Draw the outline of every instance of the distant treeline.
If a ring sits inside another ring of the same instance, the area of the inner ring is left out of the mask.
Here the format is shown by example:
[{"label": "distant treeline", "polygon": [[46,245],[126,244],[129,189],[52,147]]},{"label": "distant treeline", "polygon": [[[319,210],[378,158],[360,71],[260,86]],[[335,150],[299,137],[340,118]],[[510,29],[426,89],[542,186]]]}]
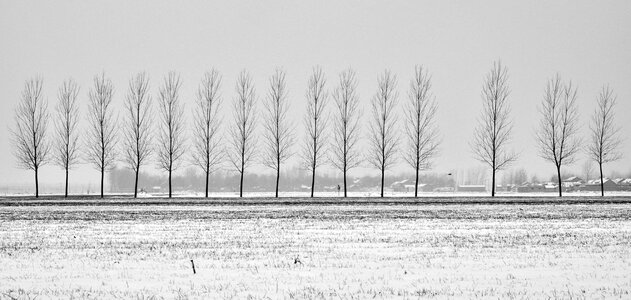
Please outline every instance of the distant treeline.
[{"label": "distant treeline", "polygon": [[[309,172],[294,167],[287,171],[282,173],[284,179],[279,186],[279,192],[310,192],[310,182],[311,178]],[[186,192],[205,192],[204,175],[189,168],[187,171],[173,177],[172,183],[174,190]],[[134,189],[134,172],[125,168],[117,168],[109,172],[108,179],[111,193],[132,193]],[[227,192],[238,193],[240,177],[233,172],[223,171],[213,173],[210,178],[210,183],[209,192]],[[244,188],[244,192],[274,192],[275,174],[264,174],[250,173],[245,176],[245,180],[248,184]],[[140,175],[139,189],[148,193],[163,193],[168,190],[168,179],[164,175],[143,173]],[[349,179],[349,191],[361,191],[372,190],[380,185],[380,176],[357,176]],[[445,174],[429,173],[420,175],[420,182],[438,187],[454,187],[456,177],[450,177]],[[337,192],[337,186],[342,184],[341,179],[324,174],[316,176],[319,183],[315,192]],[[409,175],[400,174],[389,176],[385,186],[389,186],[393,183],[414,178]],[[475,184],[484,184],[476,180],[468,183]]]}]

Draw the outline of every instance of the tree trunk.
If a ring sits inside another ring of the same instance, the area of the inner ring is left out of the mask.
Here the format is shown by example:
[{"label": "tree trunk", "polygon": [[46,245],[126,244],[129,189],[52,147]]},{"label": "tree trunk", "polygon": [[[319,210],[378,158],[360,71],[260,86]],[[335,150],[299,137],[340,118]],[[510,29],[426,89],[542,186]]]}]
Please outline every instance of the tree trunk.
[{"label": "tree trunk", "polygon": [[276,182],[275,193],[275,197],[278,198],[279,183],[280,175],[280,161],[277,163],[279,163],[276,176]]},{"label": "tree trunk", "polygon": [[558,189],[559,187],[559,197],[562,197],[562,185],[561,174],[560,170],[561,168],[559,164],[557,167]]},{"label": "tree trunk", "polygon": [[312,172],[311,189],[311,198],[315,197],[314,196],[314,192],[315,176],[315,164],[314,164]]},{"label": "tree trunk", "polygon": [[344,168],[343,172],[344,192],[344,196],[346,199],[347,195],[347,183],[346,172],[347,174],[346,168]]},{"label": "tree trunk", "polygon": [[[312,171],[311,190],[311,196],[313,199],[314,195],[314,189],[315,181],[316,169],[317,149],[316,144],[317,146],[317,141],[314,137],[314,141],[313,154],[314,154],[312,166]],[[317,131],[317,123],[315,126]]]},{"label": "tree trunk", "polygon": [[101,170],[101,179],[100,194],[101,198],[104,198],[104,174],[105,169],[102,165]]},{"label": "tree trunk", "polygon": [[492,197],[495,197],[495,193],[496,183],[495,185],[496,179],[496,172],[493,168],[492,173],[492,183],[491,192]]},{"label": "tree trunk", "polygon": [[239,197],[242,197],[243,195],[243,187],[244,175],[243,168],[240,174],[240,192]]},{"label": "tree trunk", "polygon": [[37,198],[39,197],[38,188],[39,188],[38,183],[38,168],[36,167],[34,171],[35,171],[35,197]]},{"label": "tree trunk", "polygon": [[419,177],[419,168],[418,164],[417,164],[415,172],[415,184],[414,197],[416,198],[418,193]]},{"label": "tree trunk", "polygon": [[172,170],[169,170],[168,181],[169,192],[168,197],[171,198],[172,196]]},{"label": "tree trunk", "polygon": [[601,193],[601,197],[604,197],[604,185],[603,178],[602,163],[599,163],[600,177]]},{"label": "tree trunk", "polygon": [[385,197],[384,196],[384,190],[385,174],[385,169],[382,165],[381,176],[381,198]]},{"label": "tree trunk", "polygon": [[208,198],[209,180],[209,176],[210,172],[209,171],[209,167],[207,167],[206,172],[205,190],[205,198]]},{"label": "tree trunk", "polygon": [[137,168],[135,173],[135,177],[134,192],[134,198],[137,198],[138,185],[139,173],[139,168]]},{"label": "tree trunk", "polygon": [[65,196],[63,197],[67,198],[68,196],[68,188],[69,172],[68,167],[66,167],[65,172]]}]

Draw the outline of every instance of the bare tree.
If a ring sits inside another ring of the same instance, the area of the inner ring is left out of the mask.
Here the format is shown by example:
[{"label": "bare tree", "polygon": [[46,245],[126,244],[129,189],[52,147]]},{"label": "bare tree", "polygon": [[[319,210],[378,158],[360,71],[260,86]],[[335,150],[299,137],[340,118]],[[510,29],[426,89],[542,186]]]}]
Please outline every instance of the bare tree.
[{"label": "bare tree", "polygon": [[415,66],[415,77],[410,81],[410,89],[408,95],[409,100],[406,106],[406,121],[405,126],[408,143],[403,156],[405,160],[415,171],[415,187],[414,196],[418,197],[419,173],[421,170],[425,170],[431,167],[431,159],[437,154],[439,142],[438,137],[438,132],[435,122],[435,117],[437,109],[437,105],[430,91],[431,87],[431,78],[422,66]]},{"label": "bare tree", "polygon": [[339,79],[339,86],[334,90],[333,95],[337,109],[334,116],[334,143],[332,146],[331,163],[337,169],[343,173],[344,197],[347,197],[347,172],[352,169],[360,165],[361,159],[358,143],[360,136],[358,124],[359,122],[359,98],[357,94],[357,82],[355,72],[351,69],[347,69],[340,74]]},{"label": "bare tree", "polygon": [[577,89],[573,87],[571,82],[567,84],[563,85],[560,78],[557,74],[553,79],[549,80],[546,86],[542,105],[539,109],[541,116],[539,129],[536,135],[540,149],[540,157],[555,164],[557,174],[559,193],[560,198],[562,195],[562,190],[561,169],[564,164],[569,164],[573,163],[576,154],[580,149],[581,140],[577,135],[579,127],[578,110],[576,99],[577,93]]},{"label": "bare tree", "polygon": [[301,156],[307,170],[311,171],[311,197],[314,197],[314,193],[316,173],[316,169],[324,162],[326,151],[326,143],[324,143],[325,133],[324,131],[327,123],[327,117],[325,114],[325,110],[328,98],[328,95],[325,89],[326,80],[321,69],[316,67],[308,81],[308,85],[306,94],[307,102],[307,112],[305,116],[304,121],[307,133]]},{"label": "bare tree", "polygon": [[160,123],[159,128],[157,152],[158,160],[158,166],[168,173],[169,198],[172,198],[172,173],[177,170],[180,166],[181,159],[184,155],[185,145],[183,107],[180,101],[179,92],[181,85],[180,76],[174,72],[169,72],[159,90],[158,98]]},{"label": "bare tree", "polygon": [[518,185],[522,184],[528,180],[528,175],[526,169],[522,168],[520,168],[514,173],[512,182],[510,183]]},{"label": "bare tree", "polygon": [[47,111],[47,103],[43,98],[42,91],[43,81],[40,77],[26,81],[24,89],[22,92],[21,99],[15,110],[15,127],[11,129],[13,152],[17,160],[18,166],[21,168],[34,171],[35,179],[35,196],[39,198],[39,184],[38,175],[39,169],[49,161],[49,153],[50,147],[47,137],[47,131],[49,115]]},{"label": "bare tree", "polygon": [[79,112],[79,105],[77,98],[79,91],[78,85],[72,80],[66,80],[59,89],[58,94],[58,103],[56,107],[55,126],[56,132],[54,145],[55,151],[53,155],[53,159],[56,164],[65,170],[65,197],[68,197],[69,170],[75,165],[79,163],[79,155],[78,146],[79,134],[78,130]]},{"label": "bare tree", "polygon": [[619,150],[621,140],[619,136],[620,128],[616,126],[614,122],[615,114],[616,97],[613,95],[613,91],[607,86],[602,88],[597,101],[597,107],[592,117],[592,123],[590,127],[591,135],[591,141],[587,147],[587,151],[590,158],[596,162],[599,167],[601,188],[601,196],[604,196],[603,168],[603,164],[621,159],[623,154]]},{"label": "bare tree", "polygon": [[105,172],[111,170],[114,166],[116,159],[115,146],[116,148],[116,125],[117,121],[112,110],[113,88],[111,80],[105,78],[105,74],[103,73],[94,77],[94,87],[89,93],[89,106],[88,117],[89,125],[86,143],[87,155],[87,160],[101,173],[100,194],[102,199],[104,196],[104,186]]},{"label": "bare tree", "polygon": [[205,197],[208,197],[209,183],[210,174],[215,171],[222,162],[224,153],[221,144],[221,139],[219,130],[221,121],[218,114],[218,110],[222,100],[220,96],[219,91],[221,84],[221,75],[214,69],[205,74],[198,88],[197,95],[196,108],[194,114],[194,123],[195,123],[193,140],[194,146],[192,157],[193,163],[201,168],[205,175]]},{"label": "bare tree", "polygon": [[381,189],[380,196],[384,197],[385,171],[388,169],[396,162],[396,149],[398,145],[398,135],[396,131],[396,118],[395,109],[398,99],[398,93],[396,90],[397,81],[396,76],[392,75],[389,70],[386,70],[383,75],[378,78],[378,89],[371,102],[372,110],[372,119],[369,125],[370,129],[369,140],[370,153],[367,158],[368,163],[379,170],[381,174]]},{"label": "bare tree", "polygon": [[250,75],[244,70],[239,75],[236,86],[237,97],[233,100],[234,116],[234,124],[230,129],[232,150],[228,153],[230,161],[234,167],[240,174],[240,189],[239,196],[243,197],[243,182],[245,170],[249,167],[255,157],[256,138],[254,134],[256,118],[254,113],[255,103],[255,89]]},{"label": "bare tree", "polygon": [[508,85],[508,76],[507,69],[501,65],[501,62],[495,62],[492,69],[487,75],[482,89],[483,108],[482,113],[474,133],[474,139],[471,145],[475,158],[491,167],[492,175],[491,197],[495,197],[496,181],[496,172],[507,167],[517,159],[517,154],[507,149],[508,143],[510,142],[512,130],[512,122],[509,117],[510,113],[510,104],[507,99],[510,93]]},{"label": "bare tree", "polygon": [[583,162],[582,169],[584,175],[584,179],[586,183],[587,182],[590,180],[592,172],[593,172],[593,165],[591,160],[587,160]]},{"label": "bare tree", "polygon": [[292,155],[291,148],[294,141],[292,127],[287,118],[287,114],[289,110],[289,103],[287,99],[287,91],[285,77],[285,73],[278,68],[275,73],[270,79],[270,86],[266,100],[264,103],[266,114],[264,125],[264,135],[266,150],[265,156],[263,158],[263,164],[276,172],[276,176],[275,197],[278,197],[279,182],[280,178],[281,165]]},{"label": "bare tree", "polygon": [[152,150],[151,145],[152,122],[151,111],[151,98],[149,94],[149,79],[145,73],[140,73],[130,80],[125,104],[126,114],[124,126],[124,161],[131,170],[135,173],[134,190],[134,198],[137,197],[139,175],[141,166],[146,164]]}]

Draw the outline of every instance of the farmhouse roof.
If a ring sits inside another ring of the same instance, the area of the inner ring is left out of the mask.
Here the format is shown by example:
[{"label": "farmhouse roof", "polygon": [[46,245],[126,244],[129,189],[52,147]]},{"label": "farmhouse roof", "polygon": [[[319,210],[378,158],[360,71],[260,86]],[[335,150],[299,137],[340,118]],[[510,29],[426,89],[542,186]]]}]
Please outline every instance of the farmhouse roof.
[{"label": "farmhouse roof", "polygon": [[617,178],[613,180],[616,184],[622,184],[631,183],[631,179],[621,178]]},{"label": "farmhouse roof", "polygon": [[[603,180],[603,184],[609,184],[618,185],[614,181],[608,178],[604,178]],[[599,179],[594,179],[589,182],[588,185],[599,185],[601,184],[601,180]]]},{"label": "farmhouse roof", "polygon": [[584,181],[579,177],[575,176],[571,176],[573,177],[570,177],[564,180],[563,182],[580,182]]}]

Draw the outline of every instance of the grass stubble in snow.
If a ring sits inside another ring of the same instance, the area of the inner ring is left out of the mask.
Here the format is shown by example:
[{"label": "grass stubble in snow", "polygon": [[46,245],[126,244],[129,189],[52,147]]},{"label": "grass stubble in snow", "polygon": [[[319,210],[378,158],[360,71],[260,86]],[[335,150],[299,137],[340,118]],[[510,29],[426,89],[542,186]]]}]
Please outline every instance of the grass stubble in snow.
[{"label": "grass stubble in snow", "polygon": [[[465,204],[397,205],[372,204],[354,205],[271,205],[210,205],[0,206],[0,298],[40,299],[55,298],[93,299],[104,298],[158,299],[162,298],[263,299],[329,298],[342,299],[388,298],[573,298],[631,298],[631,204],[520,205],[516,204],[476,205]],[[195,263],[197,274],[192,273],[191,258]]]}]

